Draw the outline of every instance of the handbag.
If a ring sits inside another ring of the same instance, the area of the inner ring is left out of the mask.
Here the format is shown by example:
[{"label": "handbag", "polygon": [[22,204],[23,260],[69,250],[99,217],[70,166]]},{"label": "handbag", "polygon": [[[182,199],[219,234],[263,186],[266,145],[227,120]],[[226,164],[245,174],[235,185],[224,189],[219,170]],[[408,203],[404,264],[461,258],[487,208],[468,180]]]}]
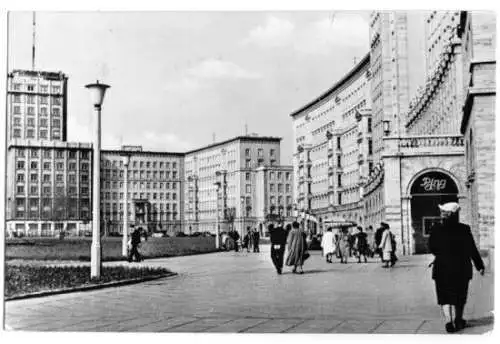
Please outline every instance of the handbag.
[{"label": "handbag", "polygon": [[309,252],[306,251],[305,253],[304,251],[303,258],[304,261],[308,259],[310,256]]}]

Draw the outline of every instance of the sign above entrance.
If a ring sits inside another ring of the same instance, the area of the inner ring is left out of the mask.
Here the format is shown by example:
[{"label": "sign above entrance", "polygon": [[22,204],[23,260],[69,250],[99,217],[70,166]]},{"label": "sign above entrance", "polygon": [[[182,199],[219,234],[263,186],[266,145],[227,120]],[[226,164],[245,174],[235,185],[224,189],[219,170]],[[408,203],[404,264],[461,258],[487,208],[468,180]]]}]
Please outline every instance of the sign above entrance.
[{"label": "sign above entrance", "polygon": [[417,179],[412,186],[411,190],[411,194],[432,194],[436,193],[441,194],[457,194],[458,190],[455,183],[448,175],[441,172],[433,171],[424,174]]}]

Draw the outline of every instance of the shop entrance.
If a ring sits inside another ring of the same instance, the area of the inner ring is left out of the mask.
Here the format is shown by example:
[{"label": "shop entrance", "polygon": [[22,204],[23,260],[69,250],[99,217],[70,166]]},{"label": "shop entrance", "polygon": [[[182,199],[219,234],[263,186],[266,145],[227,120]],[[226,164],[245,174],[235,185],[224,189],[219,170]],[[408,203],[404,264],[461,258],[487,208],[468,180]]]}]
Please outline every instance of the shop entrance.
[{"label": "shop entrance", "polygon": [[458,202],[458,189],[455,183],[450,176],[444,173],[436,171],[432,171],[424,174],[416,179],[411,188],[411,217],[415,250],[415,254],[429,253],[428,246],[428,241],[430,230],[434,224],[440,221],[440,214],[438,205],[448,202]]}]

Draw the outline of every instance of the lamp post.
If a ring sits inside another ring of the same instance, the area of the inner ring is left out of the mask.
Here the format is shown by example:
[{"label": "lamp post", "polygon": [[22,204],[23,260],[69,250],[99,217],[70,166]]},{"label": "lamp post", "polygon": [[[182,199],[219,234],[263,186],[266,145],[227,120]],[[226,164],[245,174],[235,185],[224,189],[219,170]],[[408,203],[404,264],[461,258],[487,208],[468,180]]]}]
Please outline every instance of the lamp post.
[{"label": "lamp post", "polygon": [[101,109],[106,89],[111,87],[105,84],[102,84],[97,81],[93,84],[89,84],[85,86],[90,92],[92,102],[96,113],[95,128],[93,163],[93,187],[92,191],[93,195],[92,199],[93,205],[92,227],[93,231],[91,250],[91,278],[100,278],[101,262],[100,209],[100,159],[101,137]]},{"label": "lamp post", "polygon": [[130,155],[126,153],[123,157],[124,167],[125,167],[124,176],[124,189],[123,212],[123,230],[122,236],[123,234],[122,243],[122,256],[127,257],[128,255],[127,242],[128,244],[128,169],[130,161]]},{"label": "lamp post", "polygon": [[216,187],[216,213],[217,211],[216,218],[216,248],[218,251],[219,247],[219,221],[220,223],[219,216],[219,191],[221,187],[221,183],[219,182],[215,182],[214,184]]}]

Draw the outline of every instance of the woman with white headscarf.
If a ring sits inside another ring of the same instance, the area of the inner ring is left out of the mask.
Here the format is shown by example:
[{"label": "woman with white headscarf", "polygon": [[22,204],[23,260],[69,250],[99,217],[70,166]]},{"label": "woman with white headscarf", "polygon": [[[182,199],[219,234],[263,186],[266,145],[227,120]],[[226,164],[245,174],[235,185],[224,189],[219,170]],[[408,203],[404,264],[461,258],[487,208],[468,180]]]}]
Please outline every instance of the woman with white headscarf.
[{"label": "woman with white headscarf", "polygon": [[458,214],[460,207],[456,202],[450,202],[439,206],[442,222],[432,227],[429,242],[429,248],[434,257],[432,276],[435,282],[437,301],[442,308],[446,321],[445,330],[450,333],[463,329],[466,324],[463,314],[467,298],[469,281],[472,277],[472,261],[479,272],[483,275],[485,267],[474,241],[470,227],[458,221]]}]

